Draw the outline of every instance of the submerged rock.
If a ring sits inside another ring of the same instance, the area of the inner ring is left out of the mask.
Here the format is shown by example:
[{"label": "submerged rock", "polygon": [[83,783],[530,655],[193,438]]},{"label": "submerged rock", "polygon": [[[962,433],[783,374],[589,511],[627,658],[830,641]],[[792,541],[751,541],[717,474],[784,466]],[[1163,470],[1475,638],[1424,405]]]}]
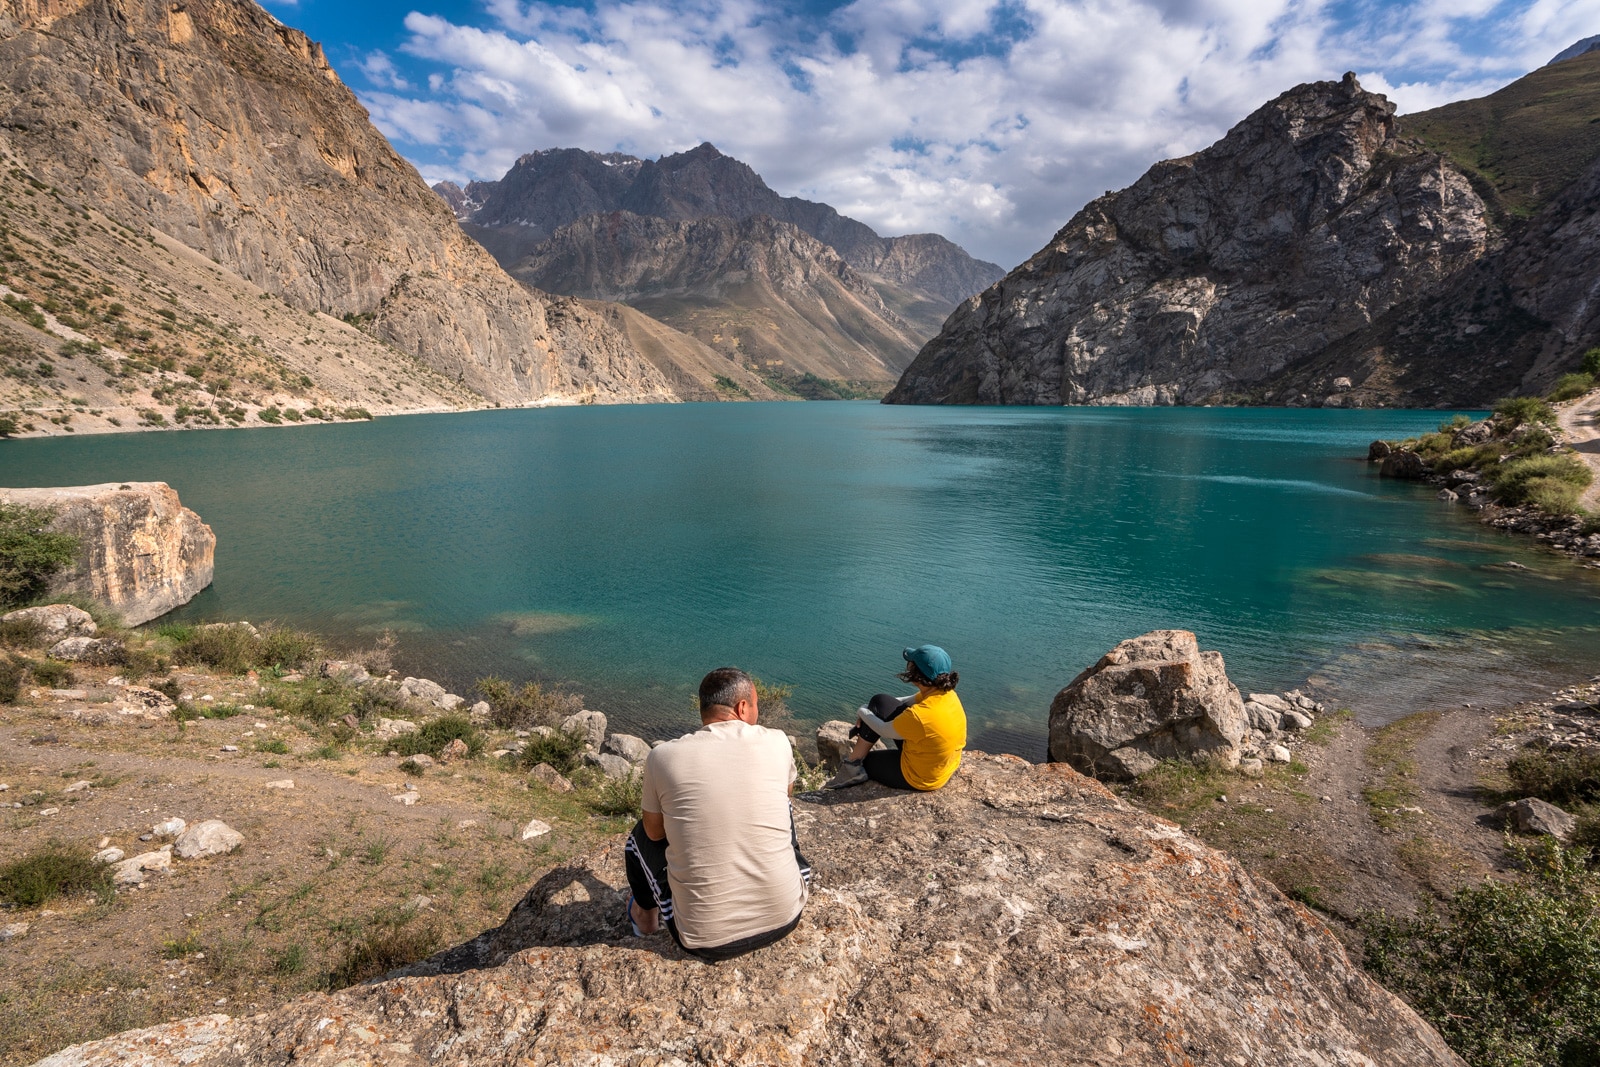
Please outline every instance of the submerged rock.
[{"label": "submerged rock", "polygon": [[1129,779],[1152,769],[1159,760],[1173,758],[1213,759],[1231,768],[1238,765],[1241,743],[1249,728],[1240,693],[1227,677],[1221,653],[1200,651],[1193,632],[1163,629],[1119,644],[1056,695],[1049,713],[1049,751],[1051,760],[1069,763],[1082,772],[1112,779]]},{"label": "submerged rock", "polygon": [[250,1018],[200,1017],[75,1046],[43,1061],[50,1067],[134,1061],[144,1067],[368,1063],[597,1064],[973,1064],[1170,1065],[1178,1062],[1459,1067],[1460,1062],[1408,1006],[1364,975],[1315,916],[1166,821],[1130,807],[1067,767],[971,752],[947,788],[926,794],[894,793],[876,785],[796,800],[798,836],[815,872],[810,902],[796,931],[776,945],[716,967],[686,956],[663,934],[637,941],[626,931],[622,838],[548,872],[500,927],[394,976],[335,993],[312,993]]}]

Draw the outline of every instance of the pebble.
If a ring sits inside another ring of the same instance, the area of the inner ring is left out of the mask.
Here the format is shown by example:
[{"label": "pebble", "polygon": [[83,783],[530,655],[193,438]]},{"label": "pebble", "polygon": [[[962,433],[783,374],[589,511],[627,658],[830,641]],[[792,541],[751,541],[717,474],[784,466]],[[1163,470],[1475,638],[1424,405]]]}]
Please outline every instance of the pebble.
[{"label": "pebble", "polygon": [[113,864],[119,862],[125,858],[125,854],[123,850],[114,847],[106,848],[103,847],[93,858],[95,862],[105,864]]},{"label": "pebble", "polygon": [[552,830],[550,825],[538,819],[533,819],[521,830],[521,839],[525,841],[548,835]]},{"label": "pebble", "polygon": [[158,836],[176,836],[183,833],[187,825],[185,819],[174,817],[158,823],[151,827],[151,832]]},{"label": "pebble", "polygon": [[79,780],[67,786],[63,789],[63,793],[72,793],[91,788],[92,784],[89,780]]},{"label": "pebble", "polygon": [[285,779],[266,782],[264,788],[288,790],[294,789],[294,781],[291,779]]},{"label": "pebble", "polygon": [[1273,744],[1266,749],[1266,758],[1274,762],[1287,763],[1291,761],[1292,755],[1289,749],[1283,745]]},{"label": "pebble", "polygon": [[225,745],[220,747],[220,751],[225,752],[238,752],[239,750],[238,746],[234,745]]},{"label": "pebble", "polygon": [[26,922],[12,922],[0,926],[0,941],[7,941],[27,935],[30,924]]},{"label": "pebble", "polygon": [[140,834],[138,840],[146,842],[154,839],[154,835],[150,833]]},{"label": "pebble", "polygon": [[404,792],[404,793],[392,796],[391,799],[407,806],[412,806],[416,804],[419,799],[419,794],[415,792]]},{"label": "pebble", "polygon": [[0,783],[0,792],[9,791],[10,787],[8,783]]},{"label": "pebble", "polygon": [[106,848],[110,843],[110,837],[102,837],[97,844],[96,848],[102,849]]},{"label": "pebble", "polygon": [[465,829],[477,827],[481,825],[478,820],[472,819],[464,819],[457,823],[457,829]]},{"label": "pebble", "polygon": [[41,816],[52,816],[59,813],[60,809],[55,807],[49,807],[41,810],[38,814]]}]

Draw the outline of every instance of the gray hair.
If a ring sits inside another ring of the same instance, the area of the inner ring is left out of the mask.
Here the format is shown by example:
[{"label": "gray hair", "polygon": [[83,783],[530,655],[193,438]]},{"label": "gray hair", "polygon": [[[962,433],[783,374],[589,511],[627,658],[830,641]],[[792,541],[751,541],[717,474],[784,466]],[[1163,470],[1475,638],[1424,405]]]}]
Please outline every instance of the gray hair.
[{"label": "gray hair", "polygon": [[699,685],[699,705],[702,716],[714,706],[733,708],[742,700],[749,699],[754,693],[754,683],[750,676],[740,669],[732,667],[722,667],[709,672]]}]

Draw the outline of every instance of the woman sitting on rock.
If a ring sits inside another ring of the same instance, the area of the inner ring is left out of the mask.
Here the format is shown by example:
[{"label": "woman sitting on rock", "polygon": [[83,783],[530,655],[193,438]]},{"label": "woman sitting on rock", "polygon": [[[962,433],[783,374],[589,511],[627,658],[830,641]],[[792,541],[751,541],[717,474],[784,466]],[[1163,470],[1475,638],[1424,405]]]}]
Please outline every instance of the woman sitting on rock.
[{"label": "woman sitting on rock", "polygon": [[[858,713],[858,723],[849,733],[856,741],[850,757],[842,761],[838,774],[827,783],[827,788],[839,789],[872,780],[896,789],[928,791],[942,787],[957,770],[966,741],[966,717],[955,688],[959,680],[947,653],[939,646],[925,645],[903,650],[906,667],[897,677],[917,687],[917,695],[903,698],[878,693]],[[896,750],[870,751],[881,736],[900,746]]]}]

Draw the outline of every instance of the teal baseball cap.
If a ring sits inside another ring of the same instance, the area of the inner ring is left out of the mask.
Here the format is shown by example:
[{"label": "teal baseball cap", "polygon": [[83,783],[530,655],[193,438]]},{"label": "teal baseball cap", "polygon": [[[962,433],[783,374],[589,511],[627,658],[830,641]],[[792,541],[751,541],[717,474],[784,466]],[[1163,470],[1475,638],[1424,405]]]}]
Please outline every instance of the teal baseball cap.
[{"label": "teal baseball cap", "polygon": [[950,657],[946,651],[938,646],[928,644],[912,648],[908,647],[903,650],[903,658],[909,663],[915,666],[924,677],[931,681],[943,674],[951,672],[953,668]]}]

